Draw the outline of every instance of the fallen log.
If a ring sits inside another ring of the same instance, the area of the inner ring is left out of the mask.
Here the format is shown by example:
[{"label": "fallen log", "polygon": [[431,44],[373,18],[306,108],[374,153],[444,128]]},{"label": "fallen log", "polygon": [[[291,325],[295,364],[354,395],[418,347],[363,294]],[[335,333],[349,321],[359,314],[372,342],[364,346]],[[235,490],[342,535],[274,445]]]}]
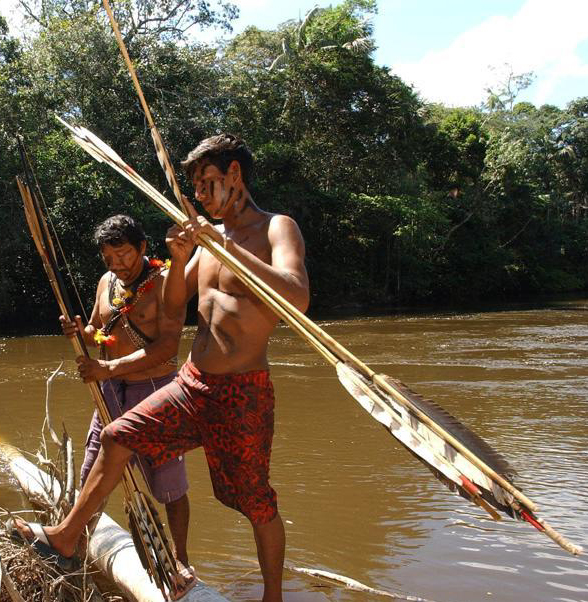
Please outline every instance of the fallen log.
[{"label": "fallen log", "polygon": [[[130,534],[107,515],[103,513],[90,540],[88,548],[88,559],[107,581],[131,602],[165,602],[161,592],[149,578],[137,554]],[[22,455],[20,451],[8,444],[0,442],[0,456],[8,469],[17,480],[21,488],[31,503],[43,506],[53,503],[60,497],[60,485]],[[200,582],[182,598],[182,602],[229,602],[226,598],[204,583]]]}]

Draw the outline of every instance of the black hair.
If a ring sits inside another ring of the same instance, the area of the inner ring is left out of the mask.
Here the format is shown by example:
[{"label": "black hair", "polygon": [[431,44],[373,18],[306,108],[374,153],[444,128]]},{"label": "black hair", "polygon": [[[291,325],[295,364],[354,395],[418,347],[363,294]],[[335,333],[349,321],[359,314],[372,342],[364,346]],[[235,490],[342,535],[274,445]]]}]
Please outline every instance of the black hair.
[{"label": "black hair", "polygon": [[190,152],[185,160],[181,164],[188,178],[192,181],[197,164],[204,160],[215,166],[225,175],[231,163],[235,160],[239,163],[241,170],[241,176],[246,187],[248,187],[252,179],[253,171],[253,157],[251,152],[243,140],[231,134],[221,134],[204,139],[200,142],[197,147]]},{"label": "black hair", "polygon": [[101,249],[104,245],[119,246],[128,243],[139,249],[142,243],[146,238],[141,226],[132,218],[126,215],[115,215],[105,220],[96,227],[94,233],[94,241]]}]

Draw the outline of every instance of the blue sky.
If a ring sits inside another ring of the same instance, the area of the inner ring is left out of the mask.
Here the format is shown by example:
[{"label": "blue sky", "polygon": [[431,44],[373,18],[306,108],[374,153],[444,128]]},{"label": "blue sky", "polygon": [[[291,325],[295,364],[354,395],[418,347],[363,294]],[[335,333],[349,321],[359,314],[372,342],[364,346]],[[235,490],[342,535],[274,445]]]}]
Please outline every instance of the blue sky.
[{"label": "blue sky", "polygon": [[[477,105],[485,99],[485,87],[495,87],[511,69],[515,74],[533,71],[536,77],[532,85],[518,100],[528,100],[537,105],[548,103],[563,107],[571,100],[588,94],[588,0],[378,0],[378,15],[374,18],[375,36],[378,49],[375,54],[376,63],[389,67],[417,90],[425,100],[444,102],[449,105]],[[325,7],[338,4],[337,0],[231,0],[240,7],[241,15],[235,26],[236,33],[250,24],[269,29],[286,20],[301,17],[315,5]]]},{"label": "blue sky", "polygon": [[[538,106],[547,103],[563,107],[571,100],[588,94],[588,0],[378,0],[378,13],[373,19],[377,49],[374,56],[377,63],[388,67],[416,89],[425,100],[440,102],[453,106],[479,105],[486,97],[485,88],[495,88],[511,70],[515,74],[532,71],[535,75],[534,83],[518,99],[531,101]],[[241,16],[234,24],[235,34],[250,25],[270,30],[286,20],[301,18],[315,5],[326,7],[339,4],[338,0],[232,0],[240,9]],[[17,0],[0,0],[0,13],[14,18]],[[220,32],[205,31],[194,35],[211,42]]]}]

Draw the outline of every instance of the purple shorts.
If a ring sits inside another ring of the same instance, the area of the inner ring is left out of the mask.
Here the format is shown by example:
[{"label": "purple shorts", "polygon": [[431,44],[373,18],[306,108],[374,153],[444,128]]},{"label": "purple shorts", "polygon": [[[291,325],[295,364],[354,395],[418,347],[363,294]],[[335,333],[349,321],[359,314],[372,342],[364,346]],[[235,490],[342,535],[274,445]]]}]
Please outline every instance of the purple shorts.
[{"label": "purple shorts", "polygon": [[[164,504],[175,501],[183,496],[188,491],[188,485],[183,455],[166,462],[155,468],[138,456],[140,467],[151,492],[157,501]],[[113,420],[119,417],[125,412],[135,406],[155,391],[174,380],[175,372],[164,377],[142,381],[126,382],[119,379],[110,379],[103,382],[101,387],[109,410]],[[101,448],[100,435],[103,427],[96,410],[87,435],[84,460],[81,470],[80,480],[83,486]]]}]

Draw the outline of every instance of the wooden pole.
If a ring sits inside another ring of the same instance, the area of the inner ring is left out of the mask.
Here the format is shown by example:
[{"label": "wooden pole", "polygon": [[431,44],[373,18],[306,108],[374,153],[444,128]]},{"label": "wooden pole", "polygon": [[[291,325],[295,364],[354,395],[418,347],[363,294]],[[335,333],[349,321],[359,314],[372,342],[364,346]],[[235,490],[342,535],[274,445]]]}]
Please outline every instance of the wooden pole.
[{"label": "wooden pole", "polygon": [[163,169],[167,180],[177,200],[186,213],[189,211],[185,205],[186,201],[181,193],[173,167],[165,146],[158,130],[155,125],[150,109],[145,98],[134,67],[121,34],[108,0],[103,0],[103,4],[108,15],[116,39],[128,69],[148,122],[159,162]]}]

